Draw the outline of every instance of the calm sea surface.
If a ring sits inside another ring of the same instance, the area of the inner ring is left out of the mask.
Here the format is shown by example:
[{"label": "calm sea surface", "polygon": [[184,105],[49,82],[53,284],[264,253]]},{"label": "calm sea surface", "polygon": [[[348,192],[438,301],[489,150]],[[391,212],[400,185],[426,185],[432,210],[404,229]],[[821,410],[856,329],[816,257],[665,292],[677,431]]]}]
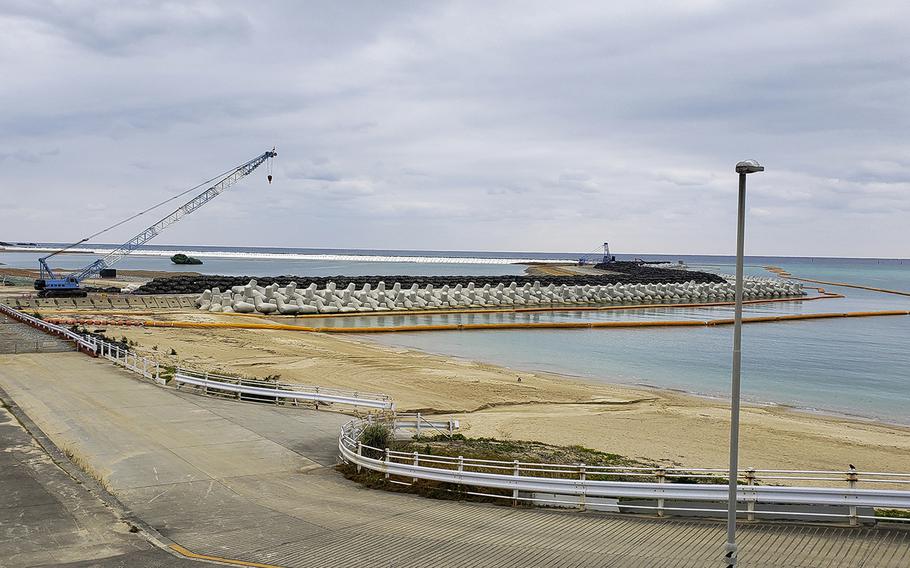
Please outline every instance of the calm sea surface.
[{"label": "calm sea surface", "polygon": [[[910,424],[910,316],[799,321],[744,326],[743,394],[746,399]],[[402,333],[362,336],[384,344],[506,365],[523,370],[545,370],[609,382],[648,385],[725,398],[729,392],[732,327],[719,327],[559,330],[532,330]],[[203,272],[230,275],[272,275],[291,274],[305,276],[358,275],[508,275],[524,273],[523,265],[449,264],[256,259],[252,258],[206,258],[203,266],[176,267],[165,257],[127,257],[117,268]],[[771,276],[762,266],[777,265],[800,277],[910,291],[910,260],[748,257],[746,274]],[[652,309],[600,312],[554,312],[527,314],[476,314],[346,318],[343,325],[397,325],[430,323],[586,321],[664,319],[710,319],[732,316],[732,308],[701,308],[697,309]],[[910,297],[825,285],[826,289],[844,294],[846,298],[750,306],[745,315],[910,309]],[[579,253],[542,253],[342,250],[334,249],[231,249],[220,247],[191,247],[196,250],[322,254],[346,254],[496,258],[579,258]],[[733,258],[713,256],[646,255],[646,259],[684,260],[690,267],[732,274]],[[38,253],[0,253],[0,262],[15,267],[35,267]],[[82,254],[56,256],[52,265],[70,269],[81,268],[97,257]],[[302,325],[341,325],[336,320],[308,320]],[[177,250],[181,247],[155,246],[159,249]]]},{"label": "calm sea surface", "polygon": [[[910,316],[831,319],[748,325],[744,326],[743,371],[743,397],[748,400],[910,424]],[[711,396],[728,397],[731,363],[732,326],[719,327],[480,331],[377,334],[369,337],[378,342],[500,364],[520,369],[554,371],[603,381],[655,386]],[[760,266],[773,263],[801,277],[855,283],[910,292],[910,261],[827,259],[750,258],[748,274],[769,275]],[[746,315],[903,309],[910,310],[910,298],[842,287],[824,286],[828,290],[844,294],[846,298],[762,305],[746,308]],[[624,319],[706,319],[732,316],[732,307],[688,310],[651,309],[616,312],[564,312],[466,317],[463,321],[590,321]],[[732,259],[683,257],[692,266],[732,273]],[[438,322],[461,321],[436,316]],[[379,318],[370,318],[369,325],[375,325]]]}]

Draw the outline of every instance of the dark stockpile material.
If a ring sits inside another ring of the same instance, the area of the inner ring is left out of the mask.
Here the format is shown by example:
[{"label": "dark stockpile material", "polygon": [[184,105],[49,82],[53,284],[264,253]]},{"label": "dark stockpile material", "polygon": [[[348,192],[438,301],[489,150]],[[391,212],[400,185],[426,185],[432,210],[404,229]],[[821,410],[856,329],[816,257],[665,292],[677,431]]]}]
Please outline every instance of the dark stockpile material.
[{"label": "dark stockpile material", "polygon": [[695,271],[656,268],[631,262],[617,262],[609,265],[609,269],[618,274],[563,276],[528,276],[514,275],[492,276],[419,276],[407,275],[315,277],[301,276],[269,276],[265,277],[201,275],[183,275],[155,279],[136,290],[133,294],[192,294],[216,287],[225,290],[247,284],[251,278],[255,278],[258,284],[264,286],[275,282],[282,286],[292,281],[302,288],[314,283],[321,289],[329,282],[334,282],[341,290],[352,283],[359,289],[368,282],[374,288],[381,280],[388,286],[398,281],[404,289],[416,284],[422,288],[429,284],[437,288],[445,285],[454,286],[458,284],[467,285],[469,281],[480,287],[489,284],[493,286],[515,282],[520,286],[529,283],[539,282],[542,286],[553,285],[603,285],[617,283],[639,283],[724,282],[723,278],[715,274]]}]

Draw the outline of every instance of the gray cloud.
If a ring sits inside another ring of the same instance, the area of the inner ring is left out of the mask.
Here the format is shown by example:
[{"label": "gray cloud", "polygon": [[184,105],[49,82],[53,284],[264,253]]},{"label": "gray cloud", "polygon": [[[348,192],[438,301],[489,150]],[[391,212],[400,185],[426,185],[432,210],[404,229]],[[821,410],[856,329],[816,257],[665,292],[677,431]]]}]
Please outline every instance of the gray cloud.
[{"label": "gray cloud", "polygon": [[701,0],[679,3],[498,3],[100,2],[6,2],[0,9],[0,163],[0,189],[4,202],[24,194],[30,199],[0,213],[6,239],[71,241],[278,144],[279,154],[272,186],[258,173],[161,237],[162,242],[248,245],[511,250],[588,250],[605,239],[630,252],[731,253],[736,185],[731,165],[746,156],[761,159],[769,171],[750,178],[750,253],[910,257],[904,219],[910,208],[910,150],[905,135],[910,123],[910,50],[902,23],[910,14],[904,2],[774,2],[756,11],[754,3]]}]

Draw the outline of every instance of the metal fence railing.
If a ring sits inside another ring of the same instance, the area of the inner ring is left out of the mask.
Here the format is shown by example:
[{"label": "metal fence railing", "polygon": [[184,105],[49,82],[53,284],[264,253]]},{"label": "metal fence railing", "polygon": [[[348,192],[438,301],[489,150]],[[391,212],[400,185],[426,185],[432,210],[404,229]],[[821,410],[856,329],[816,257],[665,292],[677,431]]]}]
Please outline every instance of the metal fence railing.
[{"label": "metal fence railing", "polygon": [[278,404],[304,401],[327,404],[342,404],[360,408],[384,410],[394,410],[394,404],[390,396],[383,394],[348,390],[333,388],[228,376],[177,369],[174,379],[178,387],[188,385],[201,390],[204,394],[227,395],[243,400],[251,400],[261,402],[269,401]]},{"label": "metal fence railing", "polygon": [[65,327],[50,323],[12,308],[4,304],[0,304],[0,312],[16,320],[48,333],[74,342],[79,350],[107,359],[127,369],[140,374],[144,377],[161,383],[160,364],[155,360],[140,356],[135,352],[124,348],[119,345],[106,341],[90,335],[83,335]]},{"label": "metal fence railing", "polygon": [[99,340],[97,343],[97,354],[127,369],[142,375],[144,377],[153,380],[158,383],[165,383],[161,376],[161,370],[159,361],[138,355],[136,352],[122,348],[118,345],[113,344],[105,341]]},{"label": "metal fence railing", "polygon": [[73,341],[81,348],[90,351],[95,352],[96,346],[98,340],[91,337],[84,336],[66,328],[53,324],[48,323],[43,320],[14,309],[4,304],[0,304],[0,311],[10,317],[21,322],[26,323],[36,328],[44,331]]},{"label": "metal fence railing", "polygon": [[[364,445],[360,440],[362,429],[373,420],[355,419],[342,426],[338,444],[343,460],[356,466],[376,471],[405,484],[419,480],[442,482],[462,486],[465,494],[548,505],[585,507],[586,500],[615,499],[617,512],[651,511],[659,515],[681,513],[723,516],[726,512],[728,470],[719,468],[684,468],[597,466],[582,464],[556,464],[478,459],[398,451]],[[876,509],[910,509],[909,473],[864,472],[853,470],[842,471],[748,469],[737,472],[741,481],[736,500],[745,507],[740,513],[749,520],[759,517],[823,520],[846,520],[853,526],[864,520],[910,521],[910,518],[877,515]],[[391,427],[400,429],[400,418],[388,421]]]},{"label": "metal fence railing", "polygon": [[[394,411],[394,403],[389,395],[384,394],[261,380],[190,371],[185,369],[176,369],[174,379],[177,387],[190,386],[199,389],[205,394],[232,394],[238,399],[258,402],[269,401],[277,403],[307,401],[326,404],[342,404],[372,410]],[[0,303],[0,311],[14,319],[46,332],[74,342],[79,349],[96,356],[103,357],[125,368],[161,384],[165,383],[161,376],[161,367],[158,361],[140,355],[134,351],[90,335],[84,335],[62,326],[50,323]]]}]

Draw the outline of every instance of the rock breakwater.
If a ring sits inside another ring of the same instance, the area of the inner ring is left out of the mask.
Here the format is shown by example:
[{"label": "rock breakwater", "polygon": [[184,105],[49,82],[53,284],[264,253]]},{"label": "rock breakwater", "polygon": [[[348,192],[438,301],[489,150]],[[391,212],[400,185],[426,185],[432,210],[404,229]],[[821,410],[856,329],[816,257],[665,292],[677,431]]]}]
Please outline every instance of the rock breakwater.
[{"label": "rock breakwater", "polygon": [[[405,287],[401,282],[380,281],[374,286],[367,282],[358,288],[352,281],[343,288],[330,281],[322,288],[313,282],[304,288],[292,281],[282,286],[277,283],[261,286],[253,278],[248,283],[231,287],[223,291],[217,287],[203,291],[196,300],[197,307],[204,311],[292,315],[305,314],[487,308],[542,305],[557,306],[613,304],[686,303],[728,301],[734,299],[734,284],[730,281],[716,282],[650,283],[591,285],[543,284],[537,281],[520,285],[516,282],[478,285],[474,282],[436,287],[430,283],[422,287],[415,283]],[[744,281],[744,300],[791,297],[804,295],[802,285],[778,279],[751,278]]]},{"label": "rock breakwater", "polygon": [[406,289],[416,285],[421,288],[430,285],[437,288],[447,285],[451,287],[458,285],[466,286],[471,281],[477,286],[517,283],[518,287],[537,282],[545,286],[552,284],[559,286],[604,285],[618,283],[682,283],[691,281],[698,283],[722,283],[726,280],[719,275],[705,272],[658,268],[623,262],[611,264],[611,273],[599,275],[547,276],[430,276],[396,275],[310,277],[306,276],[279,276],[265,277],[247,276],[185,275],[157,278],[135,290],[135,294],[193,294],[217,287],[223,290],[245,285],[252,279],[263,285],[277,284],[282,287],[296,281],[301,288],[313,284],[322,289],[332,282],[339,288],[346,288],[353,283],[357,289],[369,284],[374,290],[380,282],[396,282]]}]

